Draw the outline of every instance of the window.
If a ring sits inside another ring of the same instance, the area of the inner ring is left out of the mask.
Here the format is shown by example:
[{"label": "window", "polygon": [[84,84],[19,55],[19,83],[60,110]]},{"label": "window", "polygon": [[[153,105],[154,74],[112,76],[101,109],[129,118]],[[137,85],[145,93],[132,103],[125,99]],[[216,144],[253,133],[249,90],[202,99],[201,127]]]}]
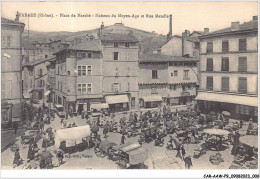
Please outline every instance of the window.
[{"label": "window", "polygon": [[45,55],[45,58],[48,58],[48,55]]},{"label": "window", "polygon": [[85,75],[86,75],[86,66],[78,66],[78,76]]},{"label": "window", "polygon": [[87,91],[86,86],[86,84],[81,84],[82,86],[82,93],[80,94],[86,94],[86,89]]},{"label": "window", "polygon": [[44,70],[40,69],[38,71],[38,76],[42,76],[43,75],[43,71]]},{"label": "window", "polygon": [[207,47],[206,52],[209,53],[213,53],[213,42],[207,42]]},{"label": "window", "polygon": [[88,84],[88,94],[91,94],[91,90],[92,86],[91,84]]},{"label": "window", "polygon": [[92,66],[87,66],[88,73],[86,74],[91,75],[92,71]]},{"label": "window", "polygon": [[116,41],[114,44],[114,47],[118,47],[118,43]]},{"label": "window", "polygon": [[188,80],[189,78],[189,70],[184,70],[183,80],[184,78],[184,80]]},{"label": "window", "polygon": [[247,47],[246,38],[242,39],[239,39],[239,51],[246,51],[247,49]]},{"label": "window", "polygon": [[78,76],[81,76],[82,72],[81,74],[81,66],[78,66]]},{"label": "window", "polygon": [[86,58],[86,53],[82,53],[82,58]]},{"label": "window", "polygon": [[152,70],[152,79],[157,79],[158,78],[157,71],[158,70]]},{"label": "window", "polygon": [[199,42],[195,42],[195,48],[198,49],[199,49],[200,45],[200,43]]},{"label": "window", "polygon": [[29,75],[29,76],[33,76],[33,71],[28,71]]},{"label": "window", "polygon": [[176,90],[176,85],[170,85],[170,90]]},{"label": "window", "polygon": [[222,52],[229,52],[229,42],[227,41],[222,41]]},{"label": "window", "polygon": [[32,88],[32,78],[30,81],[30,88]]},{"label": "window", "polygon": [[207,67],[206,71],[213,71],[213,58],[208,58],[207,61]]},{"label": "window", "polygon": [[172,78],[174,74],[172,72],[171,74]]},{"label": "window", "polygon": [[92,58],[92,53],[88,53],[88,58]]},{"label": "window", "polygon": [[81,58],[82,57],[82,53],[78,52],[77,55],[78,58]]},{"label": "window", "polygon": [[131,104],[132,108],[135,108],[135,97],[131,97]]},{"label": "window", "polygon": [[239,77],[239,81],[238,92],[243,93],[247,93],[247,78],[245,77]]},{"label": "window", "polygon": [[35,56],[35,51],[33,51],[33,56]]},{"label": "window", "polygon": [[119,53],[118,52],[114,52],[114,60],[118,60]]},{"label": "window", "polygon": [[11,45],[11,36],[7,36],[7,47],[10,47]]},{"label": "window", "polygon": [[223,57],[222,60],[222,65],[221,70],[224,71],[229,71],[229,58],[227,57]]},{"label": "window", "polygon": [[25,62],[29,62],[29,57],[25,57]]},{"label": "window", "polygon": [[247,57],[239,57],[239,64],[238,71],[241,72],[246,72],[247,70]]},{"label": "window", "polygon": [[222,91],[229,91],[229,77],[222,77]]},{"label": "window", "polygon": [[8,57],[4,56],[2,59],[2,71],[10,71],[11,69],[11,59]]},{"label": "window", "polygon": [[130,44],[129,43],[125,43],[125,47],[130,47]]},{"label": "window", "polygon": [[1,90],[2,94],[2,98],[4,99],[8,98],[7,99],[12,97],[11,91],[12,87],[12,81],[4,81],[0,84],[2,84]]},{"label": "window", "polygon": [[78,84],[78,94],[82,94],[82,84]]},{"label": "window", "polygon": [[70,71],[67,71],[68,76],[70,76]]},{"label": "window", "polygon": [[176,70],[174,70],[174,76],[178,76],[178,71]]},{"label": "window", "polygon": [[213,90],[213,76],[208,76],[207,78],[207,82],[206,86],[207,90]]},{"label": "window", "polygon": [[119,83],[113,83],[112,87],[112,91],[119,91],[120,85]]}]

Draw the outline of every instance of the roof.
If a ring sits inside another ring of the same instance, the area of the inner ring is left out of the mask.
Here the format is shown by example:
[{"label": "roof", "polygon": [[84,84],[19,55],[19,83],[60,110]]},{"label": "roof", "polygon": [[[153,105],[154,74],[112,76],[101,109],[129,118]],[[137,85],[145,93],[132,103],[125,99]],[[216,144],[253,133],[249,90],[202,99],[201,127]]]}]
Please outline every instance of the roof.
[{"label": "roof", "polygon": [[10,23],[20,25],[24,25],[26,24],[16,21],[12,20],[2,17],[1,18],[1,23]]},{"label": "roof", "polygon": [[55,59],[54,55],[53,57],[46,59],[42,59],[34,61],[28,62],[23,65],[23,67],[28,66],[33,66],[49,61],[53,61],[51,60]]},{"label": "roof", "polygon": [[94,41],[83,40],[81,43],[75,45],[71,45],[66,49],[75,50],[80,50],[95,51],[101,51],[102,49],[101,45],[98,44],[98,42]]},{"label": "roof", "polygon": [[100,37],[101,41],[109,41],[124,42],[138,42],[138,39],[131,34],[130,33],[128,34],[112,33],[108,33],[104,34],[101,38]]},{"label": "roof", "polygon": [[[250,30],[257,30],[258,28],[258,21],[256,20],[251,20],[253,21],[245,22],[244,23],[239,25],[239,30],[236,31],[236,32],[240,32]],[[205,35],[199,37],[201,38],[214,35],[220,35],[225,34],[234,33],[235,31],[233,31],[232,32],[231,27],[226,28],[222,29],[215,31],[214,31]]]},{"label": "roof", "polygon": [[22,45],[25,50],[37,50],[38,49],[33,43],[33,42],[26,40],[28,41],[24,41],[23,40]]},{"label": "roof", "polygon": [[140,63],[153,62],[166,62],[183,61],[198,61],[198,59],[192,58],[190,56],[190,58],[178,56],[172,56],[160,54],[142,54],[141,56],[140,54],[139,61]]},{"label": "roof", "polygon": [[179,35],[175,35],[173,36],[168,39],[161,45],[160,45],[159,49],[160,48],[169,42],[171,39],[176,38],[181,38],[183,37]]}]

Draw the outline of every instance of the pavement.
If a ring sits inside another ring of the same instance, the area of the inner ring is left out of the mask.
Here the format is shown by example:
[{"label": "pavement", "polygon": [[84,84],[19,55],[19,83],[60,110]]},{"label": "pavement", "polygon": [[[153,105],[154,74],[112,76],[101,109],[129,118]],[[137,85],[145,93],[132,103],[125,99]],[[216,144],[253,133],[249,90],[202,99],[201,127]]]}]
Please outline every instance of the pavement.
[{"label": "pavement", "polygon": [[[163,147],[154,146],[154,142],[146,143],[143,144],[142,147],[148,150],[148,154],[149,158],[143,163],[150,169],[185,169],[184,162],[180,158],[176,158],[177,150],[170,150],[166,149],[166,145],[169,140],[169,134],[164,139],[165,142]],[[86,150],[68,155],[66,153],[64,159],[65,163],[58,167],[53,168],[55,169],[119,169],[116,163],[105,158],[101,158],[96,156],[93,149]],[[228,169],[235,157],[231,153],[232,145],[230,145],[229,148],[220,152],[225,161],[219,164],[221,165],[212,165],[209,160],[209,156],[216,154],[216,151],[208,151],[198,159],[192,158],[193,165],[191,169]],[[19,135],[22,131],[18,131],[20,132],[12,138],[16,137],[16,144],[19,144],[21,158],[26,161],[15,169],[23,169],[30,165],[34,165],[39,168],[39,161],[33,161],[29,163],[26,162],[27,155],[28,149],[28,145],[22,145]],[[8,148],[2,152],[2,169],[13,169],[12,165],[14,157],[14,153]],[[72,117],[67,120],[67,125],[70,123],[74,123],[78,126],[86,125],[86,119],[81,119],[81,115],[76,117]],[[119,145],[120,144],[121,134],[117,133],[113,133],[109,132],[107,140],[115,143]],[[53,131],[61,129],[60,118],[56,115],[55,119],[49,125],[45,125],[45,129],[52,126]],[[187,155],[193,156],[194,149],[202,145],[200,144],[185,144],[184,146]],[[125,142],[138,142],[139,135],[135,137],[127,138]],[[126,115],[121,113],[116,115],[114,121],[119,123],[120,119]],[[3,142],[8,143],[8,137],[14,136],[13,135],[8,136],[14,131],[7,131],[6,137]],[[41,146],[42,146],[42,139],[38,141],[38,146],[40,149],[40,154],[43,150]],[[55,155],[54,151],[56,150],[53,146],[47,148]],[[99,133],[104,141],[102,130],[100,127]],[[112,120],[110,117],[106,116],[103,120]],[[241,131],[243,131],[247,128],[247,124],[245,124]],[[53,163],[57,163],[56,157],[54,157]],[[231,119],[230,122],[234,122]]]}]

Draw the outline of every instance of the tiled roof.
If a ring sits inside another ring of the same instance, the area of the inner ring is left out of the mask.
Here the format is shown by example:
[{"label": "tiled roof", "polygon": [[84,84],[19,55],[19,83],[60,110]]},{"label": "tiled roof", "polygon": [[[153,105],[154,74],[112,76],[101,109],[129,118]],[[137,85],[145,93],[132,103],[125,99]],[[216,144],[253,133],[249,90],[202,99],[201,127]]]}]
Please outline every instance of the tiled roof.
[{"label": "tiled roof", "polygon": [[101,51],[102,49],[100,45],[99,46],[98,42],[94,41],[91,41],[85,40],[80,43],[75,45],[71,45],[67,48],[73,50],[80,50],[95,51]]},{"label": "tiled roof", "polygon": [[191,57],[189,58],[178,56],[173,56],[158,54],[143,54],[139,57],[139,61],[140,63],[149,62],[166,62],[183,61],[198,61],[198,59],[192,58]]},{"label": "tiled roof", "polygon": [[12,20],[2,17],[1,18],[1,23],[12,23],[13,24],[24,25],[24,23],[19,22]]},{"label": "tiled roof", "polygon": [[131,34],[127,34],[113,33],[108,33],[104,34],[101,38],[101,41],[109,41],[124,42],[138,42],[138,39],[132,35]]},{"label": "tiled roof", "polygon": [[53,61],[54,58],[55,60],[55,56],[53,56],[47,59],[42,59],[34,61],[28,62],[23,65],[23,67],[28,66],[33,66],[49,61]]},{"label": "tiled roof", "polygon": [[33,42],[26,40],[27,41],[23,41],[22,44],[23,48],[26,50],[37,50],[38,49],[33,43]]},{"label": "tiled roof", "polygon": [[[242,31],[249,30],[258,29],[258,21],[256,20],[252,20],[254,21],[244,22],[244,23],[239,25],[239,30],[236,31]],[[220,30],[214,31],[206,35],[207,36],[220,34],[233,32],[232,30],[231,32],[231,27],[227,28],[225,28]]]}]

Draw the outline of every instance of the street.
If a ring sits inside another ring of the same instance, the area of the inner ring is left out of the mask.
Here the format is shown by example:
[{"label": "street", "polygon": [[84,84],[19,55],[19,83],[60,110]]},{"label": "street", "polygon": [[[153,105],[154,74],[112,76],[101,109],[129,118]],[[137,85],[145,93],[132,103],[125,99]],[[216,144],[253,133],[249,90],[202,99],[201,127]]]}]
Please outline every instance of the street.
[{"label": "street", "polygon": [[[185,167],[184,161],[176,157],[177,151],[175,150],[170,150],[166,149],[166,145],[169,140],[169,134],[164,139],[164,144],[162,147],[154,146],[154,141],[147,143],[143,143],[142,147],[148,150],[149,156],[148,160],[146,160],[144,164],[146,165],[148,169],[160,169],[162,166],[165,169],[184,169]],[[92,147],[91,149],[71,154],[65,154],[64,161],[65,163],[58,167],[54,167],[54,169],[118,169],[118,165],[114,162],[107,159],[107,157],[102,158],[96,156]],[[223,151],[219,151],[224,159],[224,162],[222,162],[218,165],[212,165],[210,161],[209,162],[209,157],[216,154],[216,151],[208,151],[198,159],[192,158],[193,165],[190,169],[228,169],[235,157],[231,153],[232,145],[229,145],[227,149]],[[13,167],[12,163],[14,158],[14,154],[9,148],[2,153],[2,169],[12,169]],[[27,157],[28,147],[30,145],[22,145],[21,142],[20,137],[16,138],[18,144],[20,148],[20,152],[21,158],[25,161],[22,165],[17,167],[17,169],[25,168],[29,165],[26,161]],[[86,125],[86,119],[81,119],[81,115],[76,117],[72,117],[67,120],[67,125],[75,123],[78,126]],[[189,156],[193,157],[194,148],[200,147],[201,143],[197,144],[183,144],[186,151],[186,156],[191,155]],[[60,118],[56,115],[55,119],[49,125],[45,125],[45,131],[48,127],[52,127],[53,131],[61,129]],[[109,132],[108,135],[107,140],[115,143],[118,145],[120,144],[121,134]],[[129,142],[138,143],[139,135],[135,137],[126,138],[125,142]],[[114,121],[119,123],[119,120],[126,114],[116,114]],[[42,138],[37,143],[40,150],[39,153],[43,152],[42,143]],[[39,169],[39,161],[34,161],[29,162],[33,167],[33,165]],[[52,146],[47,149],[52,152],[54,156],[55,156],[55,148],[56,147]],[[99,133],[104,141],[103,130],[104,129],[100,128]],[[111,118],[106,115],[105,120],[111,120]],[[240,131],[243,132],[247,125]],[[14,133],[13,131],[9,131],[8,134]],[[23,132],[19,129],[19,133]],[[54,158],[54,164],[56,156]],[[7,140],[5,138],[5,143]]]}]

